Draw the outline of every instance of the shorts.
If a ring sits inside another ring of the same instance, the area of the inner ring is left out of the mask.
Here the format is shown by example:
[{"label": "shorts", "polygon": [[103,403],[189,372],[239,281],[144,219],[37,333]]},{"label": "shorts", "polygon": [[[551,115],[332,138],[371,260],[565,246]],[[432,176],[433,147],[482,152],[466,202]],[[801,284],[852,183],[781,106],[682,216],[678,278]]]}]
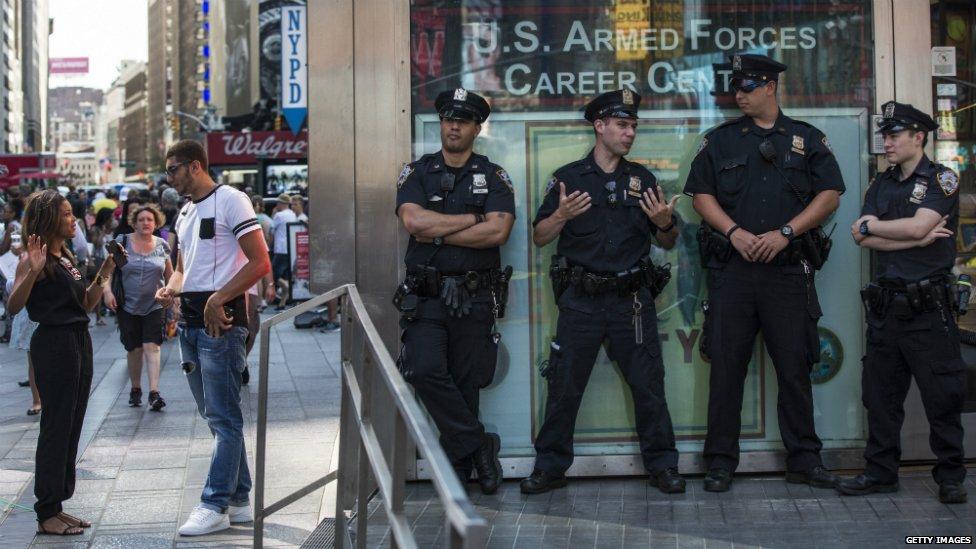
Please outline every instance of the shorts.
[{"label": "shorts", "polygon": [[282,254],[274,253],[272,260],[272,270],[275,281],[282,279],[289,280],[291,279],[291,268],[288,254]]},{"label": "shorts", "polygon": [[165,318],[165,308],[159,308],[145,315],[134,315],[120,308],[116,310],[121,342],[128,353],[139,348],[145,343],[162,344],[164,340]]}]

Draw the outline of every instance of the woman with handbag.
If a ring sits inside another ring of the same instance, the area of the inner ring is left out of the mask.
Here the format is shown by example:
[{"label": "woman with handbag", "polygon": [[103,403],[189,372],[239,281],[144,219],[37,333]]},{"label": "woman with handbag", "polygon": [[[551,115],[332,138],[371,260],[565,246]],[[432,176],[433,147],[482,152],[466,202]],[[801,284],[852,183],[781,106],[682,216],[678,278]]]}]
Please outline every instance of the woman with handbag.
[{"label": "woman with handbag", "polygon": [[154,236],[154,231],[165,223],[165,217],[155,204],[143,204],[131,209],[127,223],[135,229],[133,233],[120,235],[113,241],[125,250],[129,259],[125,265],[116,268],[112,275],[111,284],[104,297],[105,305],[116,312],[121,341],[127,352],[127,361],[131,384],[129,406],[140,406],[142,401],[141,377],[144,364],[148,373],[149,385],[149,406],[152,411],[160,411],[166,404],[159,392],[160,364],[160,346],[164,340],[165,320],[165,310],[154,298],[156,292],[165,285],[173,271],[168,243],[161,238]]}]

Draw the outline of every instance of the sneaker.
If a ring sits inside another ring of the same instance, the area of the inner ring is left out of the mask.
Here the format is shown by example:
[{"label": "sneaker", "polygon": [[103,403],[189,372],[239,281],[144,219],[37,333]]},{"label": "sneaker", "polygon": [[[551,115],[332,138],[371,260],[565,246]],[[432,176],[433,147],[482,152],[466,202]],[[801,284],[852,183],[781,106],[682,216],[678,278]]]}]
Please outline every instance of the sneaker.
[{"label": "sneaker", "polygon": [[321,326],[320,331],[325,333],[329,332],[333,332],[340,329],[341,325],[336,322],[331,322],[327,321]]},{"label": "sneaker", "polygon": [[163,408],[167,405],[158,391],[150,391],[148,401],[151,411],[159,412]]},{"label": "sneaker", "polygon": [[142,392],[140,388],[134,388],[130,390],[129,407],[136,407],[141,406],[141,400]]},{"label": "sneaker", "polygon": [[253,516],[251,507],[249,503],[246,503],[241,506],[234,506],[232,505],[228,507],[227,515],[229,516],[229,520],[231,524],[244,523],[253,521]]},{"label": "sneaker", "polygon": [[178,533],[183,536],[198,536],[230,528],[230,523],[228,514],[220,513],[205,507],[197,505],[191,512],[189,517],[185,523],[179,528]]}]

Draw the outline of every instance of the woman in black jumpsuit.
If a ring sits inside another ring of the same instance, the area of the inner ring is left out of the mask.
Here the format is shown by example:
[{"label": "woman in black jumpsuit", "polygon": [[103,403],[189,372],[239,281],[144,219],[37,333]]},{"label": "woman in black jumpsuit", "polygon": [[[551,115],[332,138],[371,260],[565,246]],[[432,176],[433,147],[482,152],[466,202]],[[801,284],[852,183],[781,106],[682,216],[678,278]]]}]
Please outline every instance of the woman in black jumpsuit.
[{"label": "woman in black jumpsuit", "polygon": [[30,319],[39,323],[30,344],[37,386],[44,403],[36,454],[35,492],[38,533],[61,535],[80,535],[91,523],[62,512],[62,502],[70,498],[74,492],[77,451],[92,380],[92,348],[88,329],[89,313],[100,301],[105,280],[115,266],[112,256],[107,257],[92,284],[86,290],[82,276],[64,243],[73,236],[76,226],[70,203],[54,189],[33,194],[25,207],[23,233],[27,238],[27,250],[18,266],[13,290],[8,302],[8,310],[14,314],[26,305]]}]

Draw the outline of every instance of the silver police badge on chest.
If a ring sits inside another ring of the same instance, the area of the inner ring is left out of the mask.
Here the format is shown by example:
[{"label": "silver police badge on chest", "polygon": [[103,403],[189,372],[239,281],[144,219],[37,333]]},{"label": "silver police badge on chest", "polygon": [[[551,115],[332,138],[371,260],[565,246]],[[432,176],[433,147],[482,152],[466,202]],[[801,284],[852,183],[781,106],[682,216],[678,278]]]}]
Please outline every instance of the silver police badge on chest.
[{"label": "silver police badge on chest", "polygon": [[804,148],[805,144],[803,136],[794,135],[793,137],[791,150],[796,153],[801,155],[805,155],[805,151]]},{"label": "silver police badge on chest", "polygon": [[473,174],[473,187],[472,194],[486,194],[488,193],[486,177],[485,174]]},{"label": "silver police badge on chest", "polygon": [[912,192],[909,201],[913,203],[920,204],[924,198],[926,194],[928,186],[926,182],[920,182],[916,181]]},{"label": "silver police badge on chest", "polygon": [[636,198],[640,198],[641,194],[640,192],[642,187],[641,180],[638,176],[631,176],[629,180],[629,188],[626,195]]}]

